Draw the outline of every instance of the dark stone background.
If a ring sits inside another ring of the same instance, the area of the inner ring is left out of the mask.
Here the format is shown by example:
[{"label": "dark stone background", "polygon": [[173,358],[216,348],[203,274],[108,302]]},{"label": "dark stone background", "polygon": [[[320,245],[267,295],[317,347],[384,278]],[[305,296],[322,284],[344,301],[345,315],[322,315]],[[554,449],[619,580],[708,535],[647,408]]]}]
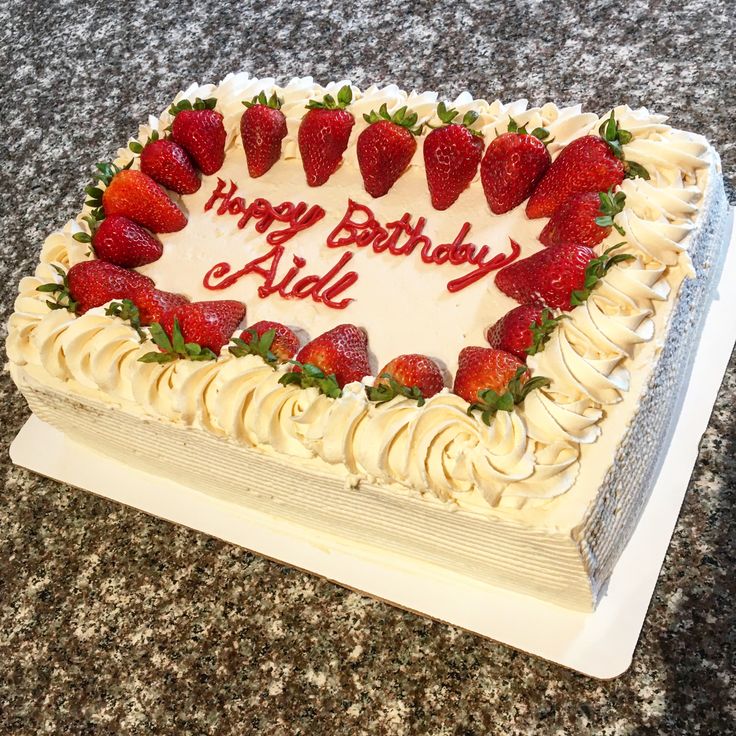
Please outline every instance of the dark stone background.
[{"label": "dark stone background", "polygon": [[[6,734],[66,733],[287,734],[734,734],[734,656],[734,421],[731,398],[736,382],[733,362],[722,388],[630,672],[612,682],[594,681],[441,624],[399,611],[206,537],[11,467],[6,448],[27,416],[27,408],[5,373],[0,378],[3,495],[0,510],[0,732]],[[415,3],[273,2],[126,3],[6,2],[0,3],[0,82],[2,89],[0,274],[3,284],[0,323],[10,315],[17,279],[33,270],[44,235],[77,213],[90,164],[111,154],[152,110],[156,112],[191,80],[216,81],[232,70],[287,77],[309,73],[322,81],[349,76],[360,86],[391,81],[452,96],[467,88],[478,96],[581,103],[597,112],[622,101],[670,114],[674,125],[702,132],[718,145],[733,202],[736,153],[733,141],[733,5],[727,0],[687,2]]]}]

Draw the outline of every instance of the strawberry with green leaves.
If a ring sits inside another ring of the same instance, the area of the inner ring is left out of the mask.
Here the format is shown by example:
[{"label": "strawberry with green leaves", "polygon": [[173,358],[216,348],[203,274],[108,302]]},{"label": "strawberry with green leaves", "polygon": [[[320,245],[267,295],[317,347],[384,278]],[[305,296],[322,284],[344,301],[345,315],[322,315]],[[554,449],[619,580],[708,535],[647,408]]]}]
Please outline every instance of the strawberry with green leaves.
[{"label": "strawberry with green leaves", "polygon": [[613,193],[612,189],[607,192],[579,192],[571,195],[557,208],[539,236],[540,243],[549,246],[564,243],[577,243],[593,247],[603,241],[611,232],[614,227],[621,235],[625,234],[624,228],[615,223],[615,217],[624,210],[626,195],[622,192]]},{"label": "strawberry with green leaves", "polygon": [[554,317],[550,309],[533,304],[525,304],[514,308],[488,328],[486,332],[486,339],[491,347],[510,353],[520,360],[525,362],[528,355],[533,355],[541,351],[560,321],[562,317]]},{"label": "strawberry with green leaves", "polygon": [[495,214],[502,214],[515,208],[530,196],[534,188],[551,164],[551,158],[545,142],[549,135],[548,131],[540,127],[533,129],[529,134],[524,126],[520,127],[514,120],[510,119],[508,131],[498,136],[489,144],[480,166],[481,180],[484,192],[491,210]]},{"label": "strawberry with green leaves", "polygon": [[281,101],[274,91],[268,98],[264,90],[249,102],[244,100],[243,104],[246,108],[241,117],[240,126],[241,138],[247,161],[248,170],[251,177],[256,178],[261,176],[271,169],[280,157],[283,138],[287,135],[287,128],[286,119],[281,110]]},{"label": "strawberry with green leaves", "polygon": [[217,172],[224,163],[226,135],[222,114],[215,110],[217,99],[209,98],[204,100],[197,98],[194,103],[184,99],[172,105],[168,112],[175,117],[171,125],[172,138],[187,152],[201,172],[206,175],[211,175]]},{"label": "strawberry with green leaves", "polygon": [[415,399],[420,407],[429,399],[444,388],[444,379],[441,371],[436,362],[423,354],[405,354],[394,358],[380,370],[373,387],[369,388],[368,393],[369,399],[379,404],[387,402],[398,396]]},{"label": "strawberry with green leaves", "polygon": [[502,269],[496,275],[495,284],[501,291],[521,304],[535,304],[565,311],[584,302],[600,279],[616,264],[634,258],[628,253],[613,253],[625,243],[619,243],[598,256],[593,249],[585,245],[563,244],[548,247],[524,259],[517,261]]},{"label": "strawberry with green leaves", "polygon": [[345,85],[339,91],[336,99],[330,94],[325,95],[322,101],[312,100],[307,105],[307,112],[302,119],[298,133],[298,143],[303,166],[309,186],[319,186],[325,183],[341,164],[355,120],[353,115],[346,109],[352,101],[352,90],[349,85]]},{"label": "strawberry with green leaves", "polygon": [[417,147],[416,136],[421,134],[421,125],[417,126],[417,113],[409,111],[405,105],[391,115],[388,111],[385,102],[377,112],[373,111],[363,117],[369,124],[358,137],[356,149],[358,161],[365,188],[370,195],[376,198],[386,194],[409,166]]},{"label": "strawberry with green leaves", "polygon": [[575,139],[564,148],[539,182],[527,204],[526,213],[529,218],[550,217],[567,198],[576,193],[607,191],[621,184],[625,177],[632,178],[636,177],[649,178],[647,170],[638,163],[625,159],[623,146],[632,139],[631,133],[620,128],[612,111],[610,117],[599,128],[600,136],[590,135]]},{"label": "strawberry with green leaves", "polygon": [[131,151],[140,155],[140,169],[158,183],[167,188],[179,194],[192,194],[198,191],[201,183],[196,171],[186,151],[178,144],[172,140],[159,138],[158,131],[154,130],[145,145],[133,140],[128,146]]},{"label": "strawberry with green leaves", "polygon": [[94,221],[94,232],[92,236],[83,232],[77,233],[72,237],[79,242],[90,243],[98,259],[126,268],[134,268],[155,262],[161,257],[163,250],[161,242],[145,229],[130,219],[121,215],[112,215],[107,217],[100,222]]},{"label": "strawberry with green leaves", "polygon": [[530,378],[527,367],[511,354],[499,349],[470,346],[463,349],[460,353],[453,391],[469,403],[468,414],[472,414],[473,410],[480,410],[482,420],[487,426],[498,411],[512,411],[514,406],[522,402],[531,391],[550,385],[550,380],[544,377]]},{"label": "strawberry with green leaves", "polygon": [[454,109],[448,109],[442,101],[437,107],[437,114],[443,124],[427,135],[423,145],[423,154],[426,174],[432,205],[436,210],[444,210],[451,206],[470,184],[477,172],[483,153],[484,144],[482,135],[470,127],[478,118],[478,113],[474,111],[466,112],[460,123],[453,122],[459,113]]},{"label": "strawberry with green leaves", "polygon": [[285,325],[272,321],[264,320],[255,323],[241,333],[239,337],[232,340],[233,344],[228,350],[237,357],[242,357],[246,355],[257,355],[267,362],[274,364],[292,359],[299,349],[300,343],[295,333]]}]

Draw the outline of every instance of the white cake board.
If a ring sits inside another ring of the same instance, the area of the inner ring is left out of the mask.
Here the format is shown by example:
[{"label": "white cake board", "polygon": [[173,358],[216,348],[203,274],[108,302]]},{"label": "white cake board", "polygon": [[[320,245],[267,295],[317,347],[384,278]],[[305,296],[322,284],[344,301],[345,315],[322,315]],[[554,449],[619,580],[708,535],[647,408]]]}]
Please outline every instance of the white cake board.
[{"label": "white cake board", "polygon": [[399,558],[374,557],[368,552],[314,545],[307,530],[211,497],[186,486],[129,467],[74,442],[32,415],[9,448],[13,462],[30,470],[214,536],[398,606],[466,629],[596,678],[608,679],[618,676],[629,667],[697,456],[699,443],[705,429],[736,338],[736,294],[732,277],[736,272],[736,234],[731,211],[731,242],[718,291],[706,321],[691,380],[669,450],[647,507],[610,580],[608,591],[594,613],[579,613],[500,588],[487,586]]}]

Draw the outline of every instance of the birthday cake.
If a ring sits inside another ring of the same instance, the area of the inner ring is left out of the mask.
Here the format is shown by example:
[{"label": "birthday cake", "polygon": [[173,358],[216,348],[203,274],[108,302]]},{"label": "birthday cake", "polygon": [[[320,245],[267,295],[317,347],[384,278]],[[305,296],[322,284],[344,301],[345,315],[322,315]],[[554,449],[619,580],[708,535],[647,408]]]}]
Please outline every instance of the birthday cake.
[{"label": "birthday cake", "polygon": [[595,607],[649,496],[684,391],[720,261],[726,208],[718,156],[702,136],[668,127],[663,116],[622,106],[599,116],[574,107],[479,101],[466,92],[451,102],[391,85],[360,90],[346,81],[320,86],[307,77],[281,85],[243,73],[181,92],[159,117],[151,117],[113,161],[97,164],[81,215],[45,240],[36,273],[21,281],[6,340],[10,372],[34,413],[78,441],[118,459],[306,530],[317,544],[393,556],[586,611]]}]

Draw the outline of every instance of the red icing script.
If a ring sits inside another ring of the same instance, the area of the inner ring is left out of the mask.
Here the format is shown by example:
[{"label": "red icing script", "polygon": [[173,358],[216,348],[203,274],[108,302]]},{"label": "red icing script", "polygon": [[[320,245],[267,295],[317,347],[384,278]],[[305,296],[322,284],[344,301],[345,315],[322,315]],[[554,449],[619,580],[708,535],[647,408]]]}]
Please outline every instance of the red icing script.
[{"label": "red icing script", "polygon": [[[205,274],[202,284],[209,290],[220,290],[228,288],[247,275],[253,274],[262,278],[264,283],[258,288],[258,296],[265,299],[275,293],[284,298],[311,299],[333,309],[344,309],[353,299],[346,297],[338,298],[360,278],[357,272],[344,270],[353,257],[352,252],[345,252],[333,267],[324,275],[302,274],[308,263],[303,257],[292,254],[290,267],[282,277],[278,273],[286,251],[284,243],[298,233],[309,228],[324,217],[325,211],[321,206],[287,202],[275,206],[265,199],[256,198],[249,205],[244,198],[235,196],[238,188],[232,180],[228,186],[221,178],[204,208],[207,212],[219,201],[217,215],[229,214],[238,217],[237,226],[241,229],[254,220],[256,232],[264,233],[274,228],[265,238],[271,249],[236,270],[227,262],[218,263]],[[487,245],[478,246],[465,241],[471,229],[470,223],[464,223],[451,243],[434,244],[423,232],[427,220],[421,216],[412,224],[413,215],[406,213],[398,220],[381,225],[370,208],[350,200],[346,213],[327,238],[327,247],[335,248],[353,245],[361,248],[370,246],[376,254],[386,252],[394,256],[408,256],[418,248],[422,262],[432,265],[474,266],[473,270],[448,282],[447,288],[451,293],[461,290],[514,261],[520,255],[520,246],[511,238],[511,252],[492,255]]]}]

